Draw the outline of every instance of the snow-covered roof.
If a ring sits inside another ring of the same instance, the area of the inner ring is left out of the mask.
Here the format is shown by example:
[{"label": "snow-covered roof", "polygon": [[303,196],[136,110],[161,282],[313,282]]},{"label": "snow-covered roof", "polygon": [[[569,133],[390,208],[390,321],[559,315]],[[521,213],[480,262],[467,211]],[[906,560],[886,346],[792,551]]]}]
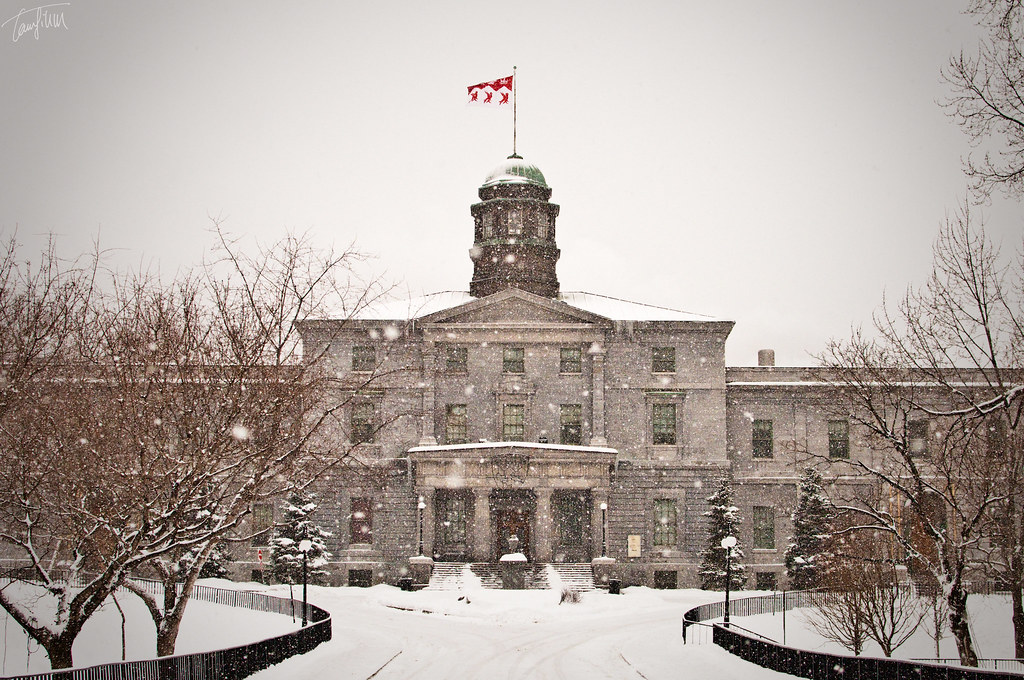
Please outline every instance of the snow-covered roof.
[{"label": "snow-covered roof", "polygon": [[482,187],[488,187],[499,184],[531,184],[547,188],[546,180],[537,166],[524,160],[518,156],[510,156],[493,170],[484,181]]},{"label": "snow-covered roof", "polygon": [[405,320],[418,318],[467,303],[476,299],[467,292],[459,291],[443,291],[416,296],[389,299],[376,302],[358,311],[353,317],[357,319],[374,320],[378,319],[393,320]]},{"label": "snow-covered roof", "polygon": [[576,445],[568,445],[548,443],[513,441],[482,441],[473,443],[426,446],[418,446],[407,450],[411,453],[448,452],[446,453],[487,449],[520,448],[543,450],[617,454],[617,449],[607,447]]},{"label": "snow-covered roof", "polygon": [[[557,299],[571,306],[611,320],[638,321],[679,321],[706,322],[723,321],[718,318],[670,308],[646,304],[588,292],[562,292]],[[444,291],[422,295],[377,302],[356,314],[355,318],[366,320],[380,319],[395,320],[416,319],[477,300],[466,291]]]},{"label": "snow-covered roof", "polygon": [[579,291],[581,292],[562,292],[558,299],[572,306],[614,320],[653,321],[688,321],[709,322],[723,320],[714,317],[670,308],[646,304],[598,294]]}]

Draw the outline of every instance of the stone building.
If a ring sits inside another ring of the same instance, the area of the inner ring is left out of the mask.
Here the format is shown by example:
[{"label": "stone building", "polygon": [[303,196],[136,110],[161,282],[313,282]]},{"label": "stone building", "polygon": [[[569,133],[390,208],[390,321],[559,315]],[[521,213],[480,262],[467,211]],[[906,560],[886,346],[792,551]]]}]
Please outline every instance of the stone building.
[{"label": "stone building", "polygon": [[[784,584],[783,554],[788,539],[802,454],[825,452],[834,457],[864,455],[846,421],[829,415],[825,390],[803,369],[775,368],[771,351],[762,352],[758,368],[727,368],[723,351],[734,322],[589,293],[561,291],[557,275],[556,219],[559,209],[539,168],[514,155],[487,176],[472,207],[474,273],[467,292],[447,292],[372,307],[354,319],[307,322],[301,329],[308,351],[325,351],[342,390],[354,395],[335,435],[354,445],[352,467],[320,485],[320,521],[333,532],[336,582],[360,585],[395,580],[409,573],[410,557],[423,554],[438,562],[493,562],[511,549],[508,539],[533,563],[586,563],[605,555],[604,570],[629,584],[694,587],[704,545],[706,500],[723,478],[732,478],[744,526],[743,544],[752,586],[771,587]],[[268,522],[272,508],[258,508],[254,522]],[[239,566],[259,568],[251,556]]]}]

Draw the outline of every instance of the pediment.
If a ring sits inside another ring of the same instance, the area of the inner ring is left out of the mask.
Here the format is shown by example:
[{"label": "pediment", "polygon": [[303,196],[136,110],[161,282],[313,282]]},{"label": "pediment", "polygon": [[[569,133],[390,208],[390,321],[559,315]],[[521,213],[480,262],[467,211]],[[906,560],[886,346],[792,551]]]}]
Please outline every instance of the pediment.
[{"label": "pediment", "polygon": [[515,288],[510,288],[491,295],[422,317],[419,321],[426,324],[509,325],[556,325],[607,324],[608,319],[556,300],[547,299]]}]

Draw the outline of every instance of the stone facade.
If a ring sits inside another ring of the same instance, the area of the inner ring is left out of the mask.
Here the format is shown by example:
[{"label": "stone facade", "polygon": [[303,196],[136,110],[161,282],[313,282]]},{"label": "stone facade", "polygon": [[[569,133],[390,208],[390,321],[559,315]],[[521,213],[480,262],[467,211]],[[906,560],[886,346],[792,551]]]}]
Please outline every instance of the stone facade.
[{"label": "stone facade", "polygon": [[[706,500],[723,478],[732,478],[744,526],[743,544],[753,586],[785,585],[783,555],[789,536],[799,474],[807,454],[828,452],[843,432],[829,408],[829,393],[805,368],[726,368],[723,349],[734,322],[584,293],[561,293],[556,275],[555,219],[558,209],[539,169],[513,157],[488,177],[474,206],[474,274],[469,293],[441,293],[368,310],[354,319],[308,322],[301,328],[306,352],[325,353],[340,394],[353,397],[327,443],[351,452],[347,467],[320,483],[321,521],[332,531],[337,583],[393,582],[416,571],[414,556],[463,561],[496,561],[515,533],[519,549],[533,562],[587,562],[605,555],[615,562],[602,570],[628,584],[693,587],[706,541]],[[847,454],[872,455],[846,426]],[[239,563],[240,570],[259,567],[250,555]]]}]

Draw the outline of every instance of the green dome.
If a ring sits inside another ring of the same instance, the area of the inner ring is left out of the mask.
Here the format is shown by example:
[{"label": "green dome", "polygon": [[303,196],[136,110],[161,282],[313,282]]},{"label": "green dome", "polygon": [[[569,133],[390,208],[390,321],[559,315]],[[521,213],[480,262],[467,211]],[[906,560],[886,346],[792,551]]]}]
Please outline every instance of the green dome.
[{"label": "green dome", "polygon": [[544,176],[536,166],[527,162],[519,156],[513,155],[495,168],[486,178],[482,188],[505,184],[528,184],[548,188]]}]

